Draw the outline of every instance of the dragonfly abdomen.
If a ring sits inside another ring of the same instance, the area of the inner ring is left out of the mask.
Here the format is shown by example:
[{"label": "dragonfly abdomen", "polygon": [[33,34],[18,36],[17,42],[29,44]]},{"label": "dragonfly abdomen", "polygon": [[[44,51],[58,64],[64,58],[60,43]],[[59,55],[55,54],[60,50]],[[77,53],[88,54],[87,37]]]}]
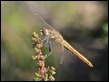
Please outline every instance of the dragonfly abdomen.
[{"label": "dragonfly abdomen", "polygon": [[64,41],[60,42],[62,45],[74,54],[80,59],[85,62],[85,63],[91,67],[93,67],[92,63],[85,57],[81,54],[68,43],[67,41],[63,40]]}]

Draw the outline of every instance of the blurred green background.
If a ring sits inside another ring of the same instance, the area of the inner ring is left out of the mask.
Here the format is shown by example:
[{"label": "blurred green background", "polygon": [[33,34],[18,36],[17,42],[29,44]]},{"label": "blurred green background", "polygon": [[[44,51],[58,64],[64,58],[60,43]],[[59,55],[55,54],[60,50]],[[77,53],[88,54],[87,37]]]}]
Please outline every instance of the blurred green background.
[{"label": "blurred green background", "polygon": [[74,46],[78,51],[82,52],[93,64],[95,68],[90,68],[80,60],[74,56],[68,54],[72,54],[70,53],[63,53],[65,54],[65,58],[64,63],[60,66],[59,61],[58,54],[54,56],[50,56],[47,60],[47,64],[50,65],[54,65],[56,68],[56,72],[55,79],[61,81],[107,81],[108,79],[108,26],[108,2],[106,1],[101,1],[97,2],[91,1],[83,1],[85,2],[79,1],[51,1],[53,2],[47,1],[2,1],[1,4],[1,80],[4,81],[32,81],[34,74],[36,65],[35,61],[30,57],[35,54],[35,50],[33,49],[31,44],[32,44],[31,36],[33,32],[38,30],[38,28],[35,29],[37,30],[33,30],[33,27],[35,27],[37,22],[35,17],[34,12],[38,12],[46,21],[48,23],[61,33],[66,40],[72,45],[76,43],[79,47]]}]

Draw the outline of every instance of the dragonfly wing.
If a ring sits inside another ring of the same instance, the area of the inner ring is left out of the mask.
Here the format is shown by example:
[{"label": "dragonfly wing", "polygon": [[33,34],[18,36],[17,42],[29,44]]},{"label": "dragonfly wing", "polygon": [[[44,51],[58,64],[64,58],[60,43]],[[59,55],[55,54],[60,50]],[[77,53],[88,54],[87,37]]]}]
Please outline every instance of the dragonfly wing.
[{"label": "dragonfly wing", "polygon": [[46,22],[45,21],[43,18],[44,17],[40,17],[42,16],[37,12],[32,13],[34,14],[36,22],[36,26],[37,26],[41,29],[42,28],[53,29],[53,27],[51,26]]},{"label": "dragonfly wing", "polygon": [[51,42],[52,41],[48,40],[48,46],[49,52],[52,52]]},{"label": "dragonfly wing", "polygon": [[49,46],[48,39],[46,40],[44,40],[43,43],[45,47],[49,48]]},{"label": "dragonfly wing", "polygon": [[64,60],[65,55],[64,52],[64,46],[62,46],[62,51],[60,60],[60,64],[62,64]]}]

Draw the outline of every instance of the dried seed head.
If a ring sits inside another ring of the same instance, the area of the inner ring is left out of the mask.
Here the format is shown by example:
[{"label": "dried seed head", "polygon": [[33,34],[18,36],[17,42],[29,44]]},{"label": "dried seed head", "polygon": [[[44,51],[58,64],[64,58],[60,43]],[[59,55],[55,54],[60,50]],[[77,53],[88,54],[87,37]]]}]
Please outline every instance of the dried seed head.
[{"label": "dried seed head", "polygon": [[35,61],[37,57],[36,56],[32,56],[32,57]]},{"label": "dried seed head", "polygon": [[32,37],[37,38],[38,38],[38,34],[35,33],[37,32],[33,32]]},{"label": "dried seed head", "polygon": [[53,75],[57,73],[54,71],[51,72],[52,76]]},{"label": "dried seed head", "polygon": [[39,49],[35,47],[36,52],[38,53],[39,51]]},{"label": "dried seed head", "polygon": [[54,70],[52,71],[57,70],[52,66],[51,66],[51,70]]},{"label": "dried seed head", "polygon": [[42,52],[40,50],[39,54],[42,55]]},{"label": "dried seed head", "polygon": [[51,75],[49,78],[50,81],[55,81],[55,78]]},{"label": "dried seed head", "polygon": [[44,60],[44,56],[42,54],[40,57],[40,60]]},{"label": "dried seed head", "polygon": [[40,67],[44,67],[45,65],[44,61],[39,61],[39,65]]},{"label": "dried seed head", "polygon": [[40,77],[42,76],[38,73],[35,73],[36,77]]},{"label": "dried seed head", "polygon": [[35,46],[39,49],[42,48],[42,44],[38,44]]},{"label": "dried seed head", "polygon": [[42,55],[41,49],[39,49],[35,47],[35,49],[37,53],[38,54]]}]

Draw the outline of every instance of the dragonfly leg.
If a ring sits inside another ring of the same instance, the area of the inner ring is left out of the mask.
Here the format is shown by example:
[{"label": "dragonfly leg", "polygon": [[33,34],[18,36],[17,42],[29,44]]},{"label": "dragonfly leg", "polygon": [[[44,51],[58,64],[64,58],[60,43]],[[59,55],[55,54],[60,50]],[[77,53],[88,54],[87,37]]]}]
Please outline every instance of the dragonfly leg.
[{"label": "dragonfly leg", "polygon": [[39,38],[39,39],[42,43],[46,42],[47,39],[48,41],[48,36],[45,36],[43,39]]},{"label": "dragonfly leg", "polygon": [[48,36],[46,36],[42,39],[39,38],[40,41],[44,44],[45,44],[45,47],[48,47],[49,51],[47,55],[45,55],[44,59],[45,59],[49,56],[51,55],[52,51],[51,45],[51,41],[49,41]]},{"label": "dragonfly leg", "polygon": [[52,51],[51,45],[51,41],[49,41],[48,36],[45,36],[43,39],[39,38],[40,41],[44,44],[45,44],[45,47],[48,47],[49,51],[50,52],[46,55],[45,55],[44,59],[45,59],[49,56],[51,55]]},{"label": "dragonfly leg", "polygon": [[49,53],[46,55],[45,55],[44,59],[48,58],[48,56],[50,56],[52,52],[51,41],[48,41],[48,45]]}]

